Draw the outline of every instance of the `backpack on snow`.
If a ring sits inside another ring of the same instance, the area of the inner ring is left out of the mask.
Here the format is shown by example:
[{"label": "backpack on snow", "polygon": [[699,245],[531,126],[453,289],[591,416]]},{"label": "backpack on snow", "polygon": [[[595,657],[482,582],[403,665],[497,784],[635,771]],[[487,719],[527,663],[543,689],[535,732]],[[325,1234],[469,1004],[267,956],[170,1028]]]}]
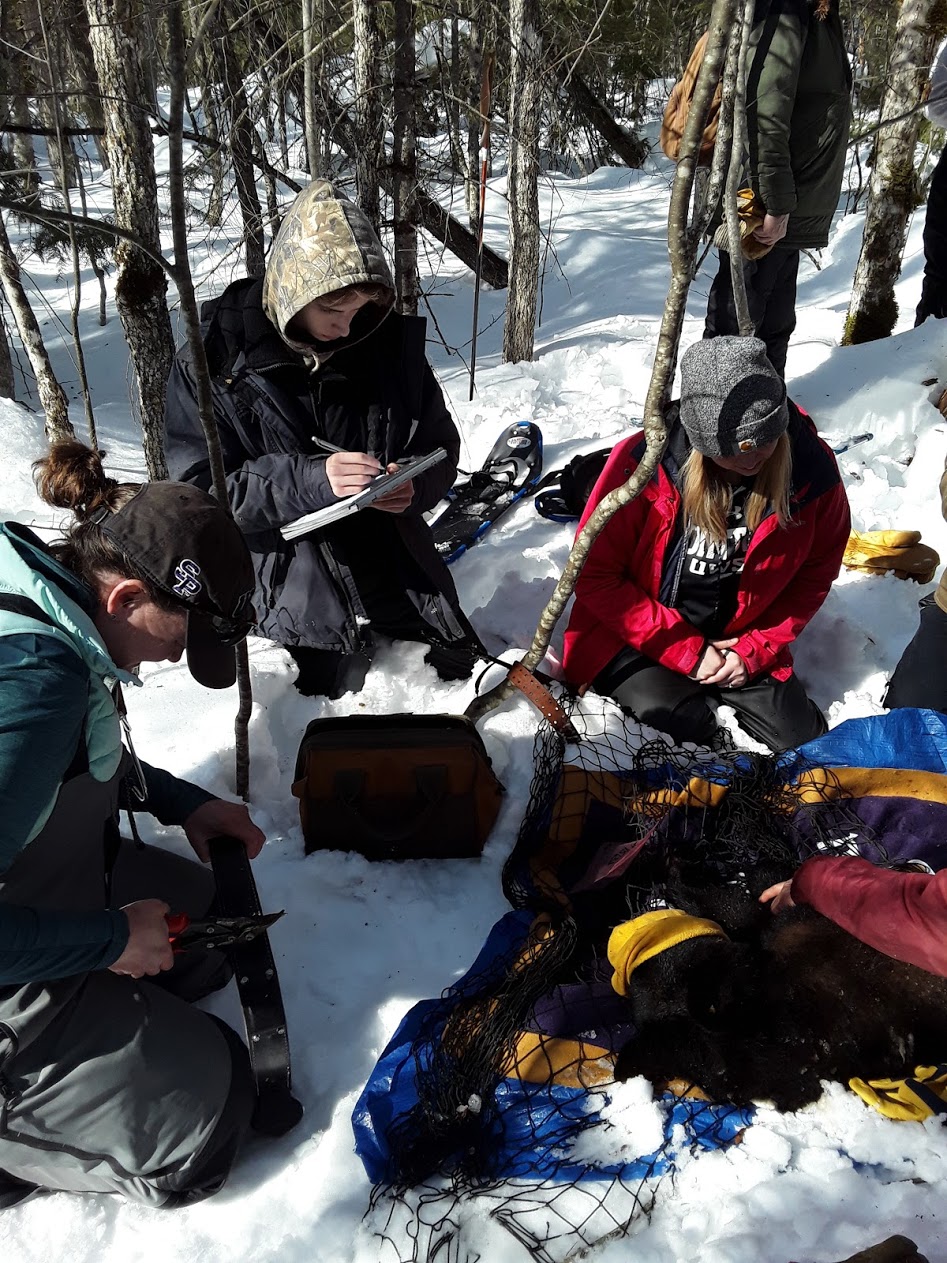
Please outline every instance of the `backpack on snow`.
[{"label": "backpack on snow", "polygon": [[585,509],[593,488],[603,470],[612,448],[606,448],[574,457],[565,467],[549,473],[540,485],[549,489],[539,491],[534,500],[536,509],[541,515],[553,521],[568,522],[580,518]]},{"label": "backpack on snow", "polygon": [[504,791],[493,770],[484,743],[473,722],[464,716],[396,714],[392,715],[359,715],[316,719],[308,725],[299,749],[292,792],[298,799],[306,853],[321,849],[357,850],[370,859],[479,857],[496,818]]}]

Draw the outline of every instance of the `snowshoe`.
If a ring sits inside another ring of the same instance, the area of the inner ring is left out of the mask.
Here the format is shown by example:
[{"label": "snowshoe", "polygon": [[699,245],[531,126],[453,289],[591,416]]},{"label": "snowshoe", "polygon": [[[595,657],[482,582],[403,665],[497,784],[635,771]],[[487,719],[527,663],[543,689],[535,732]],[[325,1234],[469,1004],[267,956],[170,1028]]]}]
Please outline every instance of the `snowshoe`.
[{"label": "snowshoe", "polygon": [[523,420],[505,428],[481,468],[453,492],[451,501],[441,515],[430,524],[438,552],[450,564],[477,542],[497,521],[534,488],[542,474],[542,437],[538,425]]}]

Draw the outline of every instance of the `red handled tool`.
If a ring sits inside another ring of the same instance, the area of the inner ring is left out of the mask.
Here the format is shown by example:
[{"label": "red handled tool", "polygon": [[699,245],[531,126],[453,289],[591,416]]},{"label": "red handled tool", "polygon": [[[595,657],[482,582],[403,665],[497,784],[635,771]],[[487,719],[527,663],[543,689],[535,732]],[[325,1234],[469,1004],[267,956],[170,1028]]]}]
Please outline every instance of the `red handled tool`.
[{"label": "red handled tool", "polygon": [[175,953],[196,949],[217,948],[228,948],[251,942],[284,915],[284,911],[267,914],[261,913],[235,917],[220,916],[202,920],[193,920],[184,913],[167,915],[169,941]]}]

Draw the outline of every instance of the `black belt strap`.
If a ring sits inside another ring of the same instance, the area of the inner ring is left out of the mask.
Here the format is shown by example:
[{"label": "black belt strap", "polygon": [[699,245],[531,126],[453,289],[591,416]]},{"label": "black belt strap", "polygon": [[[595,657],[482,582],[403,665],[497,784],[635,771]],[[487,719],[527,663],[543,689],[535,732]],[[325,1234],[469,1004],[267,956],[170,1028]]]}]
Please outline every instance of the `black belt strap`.
[{"label": "black belt strap", "polygon": [[[251,941],[229,949],[245,1020],[251,1064],[257,1089],[258,1099],[252,1125],[256,1130],[275,1136],[282,1135],[298,1123],[303,1113],[303,1106],[291,1093],[290,1053],[285,1015],[277,973],[267,934],[263,932]],[[243,843],[231,837],[218,837],[210,841],[209,847],[217,889],[216,906],[224,917],[261,913],[261,907],[249,860]]]}]

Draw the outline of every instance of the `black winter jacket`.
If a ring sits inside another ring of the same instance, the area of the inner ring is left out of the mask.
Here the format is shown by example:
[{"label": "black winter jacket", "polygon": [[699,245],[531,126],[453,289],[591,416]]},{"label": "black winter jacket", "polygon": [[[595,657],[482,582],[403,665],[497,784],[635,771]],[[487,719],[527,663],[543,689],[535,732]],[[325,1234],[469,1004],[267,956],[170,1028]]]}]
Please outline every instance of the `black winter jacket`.
[{"label": "black winter jacket", "polygon": [[[371,638],[352,569],[379,576],[404,575],[409,599],[435,635],[455,641],[471,632],[459,607],[454,584],[422,516],[443,498],[455,479],[460,440],[424,352],[425,320],[391,313],[372,329],[379,315],[364,308],[353,321],[351,342],[314,369],[281,338],[263,310],[263,281],[249,279],[232,283],[219,299],[203,304],[202,333],[212,376],[214,410],[222,447],[230,503],[253,556],[257,582],[255,601],[258,631],[281,644],[347,652],[371,649]],[[278,527],[308,512],[336,502],[325,469],[328,452],[318,446],[317,437],[343,449],[370,452],[386,463],[444,446],[449,458],[416,478],[414,499],[407,512],[398,516],[370,509],[340,523],[291,542],[282,540]],[[166,453],[171,477],[210,489],[212,478],[198,414],[191,357],[186,346],[178,352],[169,382],[165,418]],[[353,536],[344,534],[350,523],[368,516]]]}]

